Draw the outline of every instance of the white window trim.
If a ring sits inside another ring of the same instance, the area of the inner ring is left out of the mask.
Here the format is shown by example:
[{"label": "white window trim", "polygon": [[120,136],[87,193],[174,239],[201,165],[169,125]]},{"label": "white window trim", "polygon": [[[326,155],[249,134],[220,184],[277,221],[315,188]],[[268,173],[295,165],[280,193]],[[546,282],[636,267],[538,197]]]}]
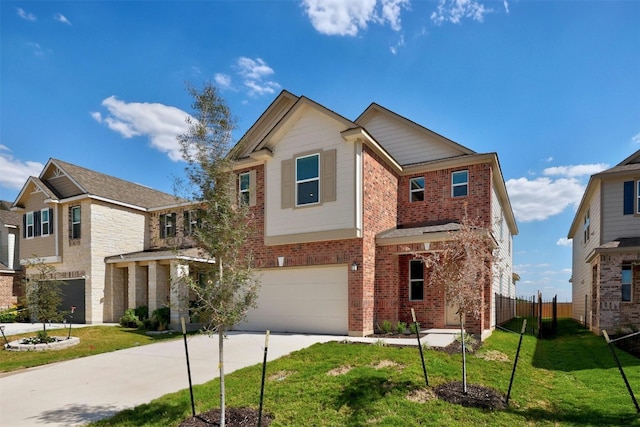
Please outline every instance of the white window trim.
[{"label": "white window trim", "polygon": [[[239,173],[238,183],[238,187],[239,201],[249,206],[251,202],[251,197],[250,193],[251,187],[251,176],[250,172]],[[246,189],[242,189],[242,181],[243,177],[247,177],[247,182],[248,184]],[[246,195],[246,202],[245,199],[245,193]]]},{"label": "white window trim", "polygon": [[[74,226],[74,225],[79,224],[81,228],[81,206],[72,206],[71,209],[71,232],[73,232]],[[78,209],[80,213],[80,219],[76,222],[73,217],[74,217],[73,212],[77,209]],[[73,236],[69,236],[71,240],[72,239],[79,239],[80,237]],[[82,233],[79,234],[82,235]]]},{"label": "white window trim", "polygon": [[[452,198],[463,197],[467,197],[469,194],[469,174],[468,170],[459,170],[457,171],[453,171],[451,175],[451,185],[452,183],[451,192],[451,196]],[[461,173],[466,173],[466,181],[463,183],[454,184],[454,177],[456,174],[460,174]],[[456,196],[455,193],[455,189],[456,187],[460,187],[462,186],[466,186],[467,190],[465,195]]]},{"label": "white window trim", "polygon": [[[295,207],[304,207],[318,205],[321,203],[321,181],[320,177],[321,171],[321,153],[312,153],[314,154],[305,155],[297,157],[294,160],[295,193]],[[302,180],[298,180],[298,160],[307,158],[316,157],[318,162],[318,173],[316,177]],[[298,185],[303,183],[317,181],[318,187],[317,202],[305,203],[302,204],[298,203]]]},{"label": "white window trim", "polygon": [[[621,269],[621,302],[633,302],[633,266],[631,265],[623,265]],[[622,297],[622,288],[628,285],[629,287],[629,300],[623,300]],[[622,277],[622,271],[626,270],[627,268],[630,272],[630,278],[629,282],[624,282]]]},{"label": "white window trim", "polygon": [[640,215],[640,180],[637,180],[636,183],[636,214]]},{"label": "white window trim", "polygon": [[[30,211],[26,213],[26,228],[25,233],[26,239],[33,239],[35,236],[35,223],[34,212]],[[31,223],[29,225],[29,219],[31,219]],[[31,230],[31,233],[29,233],[29,230]]]},{"label": "white window trim", "polygon": [[584,244],[588,243],[590,239],[590,209],[588,209],[584,217],[583,226],[583,236]]},{"label": "white window trim", "polygon": [[[50,212],[48,208],[46,208],[41,210],[40,216],[41,226],[40,224],[41,230],[41,236],[46,236],[50,235],[50,222],[49,214]],[[44,214],[45,216],[45,212],[47,216],[47,220],[46,223],[43,219]],[[45,224],[47,225],[46,230],[47,231],[45,234]]]},{"label": "white window trim", "polygon": [[[426,184],[424,176],[419,176],[421,177],[414,177],[410,179],[409,184],[409,202],[412,203],[417,203],[425,201],[425,190]],[[422,179],[422,188],[420,189],[413,189],[412,187],[412,183],[417,180],[419,180]],[[418,200],[414,201],[413,198],[413,194],[416,193],[420,193],[418,192],[422,192],[423,195],[422,200]]]}]

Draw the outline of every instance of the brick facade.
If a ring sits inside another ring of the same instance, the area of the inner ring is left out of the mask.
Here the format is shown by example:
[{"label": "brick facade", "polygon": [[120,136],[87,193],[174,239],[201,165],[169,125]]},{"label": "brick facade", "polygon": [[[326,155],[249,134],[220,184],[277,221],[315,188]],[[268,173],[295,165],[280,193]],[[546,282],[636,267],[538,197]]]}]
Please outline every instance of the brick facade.
[{"label": "brick facade", "polygon": [[0,311],[12,307],[18,303],[18,298],[23,295],[22,288],[22,275],[20,271],[15,273],[0,273]]},{"label": "brick facade", "polygon": [[[632,252],[601,255],[591,265],[600,273],[594,275],[595,283],[592,284],[592,313],[593,319],[592,330],[597,333],[606,330],[611,334],[616,334],[619,330],[629,328],[633,329],[640,325],[640,271],[640,254]],[[622,301],[622,265],[632,265],[631,301]]]}]

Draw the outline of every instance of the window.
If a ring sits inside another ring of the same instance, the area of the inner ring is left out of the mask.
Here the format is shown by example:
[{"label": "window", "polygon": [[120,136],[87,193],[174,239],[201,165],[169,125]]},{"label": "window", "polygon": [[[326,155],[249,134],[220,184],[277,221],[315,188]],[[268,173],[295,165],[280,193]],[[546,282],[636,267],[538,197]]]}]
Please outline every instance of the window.
[{"label": "window", "polygon": [[43,236],[51,234],[52,229],[51,228],[50,210],[48,209],[43,209],[40,213],[41,225],[40,230],[41,228],[41,235]]},{"label": "window", "polygon": [[243,173],[239,175],[239,200],[241,204],[246,205],[250,205],[250,173],[246,172],[248,173]]},{"label": "window", "polygon": [[417,202],[424,201],[425,195],[424,188],[425,190],[425,184],[424,177],[410,178],[410,202]]},{"label": "window", "polygon": [[81,235],[81,206],[71,206],[70,209],[70,226],[69,239],[80,239]]},{"label": "window", "polygon": [[296,206],[315,204],[319,203],[320,177],[319,173],[320,169],[320,157],[318,153],[311,155],[297,158],[295,166],[296,170],[295,174],[296,178]]},{"label": "window", "polygon": [[632,269],[631,265],[622,265],[621,289],[622,293],[621,300],[627,302],[631,301],[632,279]]},{"label": "window", "polygon": [[198,216],[198,211],[194,210],[184,211],[183,217],[184,219],[184,234],[187,235],[194,235],[194,234],[200,223]]},{"label": "window", "polygon": [[422,261],[418,260],[410,260],[409,265],[409,277],[410,281],[409,288],[409,299],[412,301],[416,301],[423,300],[424,296],[424,267]]},{"label": "window", "polygon": [[170,214],[160,214],[160,238],[164,238],[175,237],[176,233],[176,213]]},{"label": "window", "polygon": [[452,197],[460,197],[468,195],[468,170],[458,171],[452,173]]},{"label": "window", "polygon": [[27,238],[33,238],[34,236],[34,212],[27,212],[25,216],[25,232],[24,236]]},{"label": "window", "polygon": [[586,214],[585,214],[583,226],[583,241],[585,244],[589,241],[590,237],[590,209],[588,209]]}]

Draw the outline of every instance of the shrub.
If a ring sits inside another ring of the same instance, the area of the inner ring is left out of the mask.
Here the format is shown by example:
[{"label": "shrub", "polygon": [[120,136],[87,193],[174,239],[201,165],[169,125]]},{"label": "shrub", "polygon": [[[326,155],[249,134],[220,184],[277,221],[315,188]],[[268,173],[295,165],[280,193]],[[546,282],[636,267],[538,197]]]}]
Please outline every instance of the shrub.
[{"label": "shrub", "polygon": [[420,328],[420,327],[419,323],[415,322],[410,324],[410,332],[414,334],[416,334],[419,332]]},{"label": "shrub", "polygon": [[12,309],[4,310],[0,311],[0,323],[12,323],[16,321],[17,314],[17,310],[14,308],[10,308]]},{"label": "shrub", "polygon": [[135,309],[127,309],[124,315],[120,318],[119,322],[121,326],[126,327],[135,328],[139,328],[143,323],[138,317],[135,312]]},{"label": "shrub", "polygon": [[401,321],[398,321],[396,325],[396,329],[398,334],[404,334],[404,333],[406,329],[406,323]]},{"label": "shrub", "polygon": [[390,321],[386,320],[385,319],[382,323],[382,331],[386,334],[390,334],[392,330],[392,324]]},{"label": "shrub", "polygon": [[149,318],[149,314],[148,307],[146,306],[140,306],[135,309],[135,314],[138,318],[139,320],[144,321],[144,320]]},{"label": "shrub", "polygon": [[167,306],[164,306],[153,311],[151,318],[152,324],[155,330],[161,331],[166,330],[170,322],[170,308]]}]

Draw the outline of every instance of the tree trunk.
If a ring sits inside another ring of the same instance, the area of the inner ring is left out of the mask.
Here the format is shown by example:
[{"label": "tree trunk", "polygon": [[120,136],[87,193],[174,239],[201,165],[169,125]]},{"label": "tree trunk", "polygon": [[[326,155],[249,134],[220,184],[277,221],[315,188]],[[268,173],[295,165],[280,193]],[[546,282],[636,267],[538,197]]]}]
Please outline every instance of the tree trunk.
[{"label": "tree trunk", "polygon": [[223,357],[224,353],[223,351],[224,345],[224,328],[220,326],[218,327],[219,349],[219,366],[220,388],[220,427],[225,427],[225,393],[224,370]]},{"label": "tree trunk", "polygon": [[462,373],[463,393],[467,395],[467,390],[466,367],[466,349],[465,338],[464,317],[464,313],[461,313],[460,316],[461,333],[462,363]]}]

